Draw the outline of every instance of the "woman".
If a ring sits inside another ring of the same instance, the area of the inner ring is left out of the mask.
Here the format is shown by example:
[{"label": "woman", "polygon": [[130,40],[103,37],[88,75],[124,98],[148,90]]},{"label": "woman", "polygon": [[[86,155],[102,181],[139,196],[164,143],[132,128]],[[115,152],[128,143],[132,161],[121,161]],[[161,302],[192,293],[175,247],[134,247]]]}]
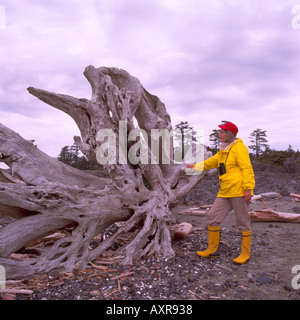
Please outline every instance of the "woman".
[{"label": "woman", "polygon": [[198,251],[197,254],[203,257],[215,257],[219,256],[218,251],[220,236],[220,225],[223,221],[229,212],[233,209],[236,217],[236,227],[240,230],[242,238],[241,253],[233,262],[240,264],[246,263],[250,259],[251,241],[251,236],[250,217],[248,213],[249,209],[249,203],[253,194],[253,190],[255,185],[254,172],[250,161],[248,149],[240,138],[236,138],[238,131],[237,126],[230,122],[218,126],[221,128],[220,135],[221,145],[217,154],[203,162],[200,162],[194,165],[190,165],[186,166],[197,171],[209,170],[214,168],[218,168],[220,187],[217,197],[213,205],[208,214],[208,248],[204,251]]}]

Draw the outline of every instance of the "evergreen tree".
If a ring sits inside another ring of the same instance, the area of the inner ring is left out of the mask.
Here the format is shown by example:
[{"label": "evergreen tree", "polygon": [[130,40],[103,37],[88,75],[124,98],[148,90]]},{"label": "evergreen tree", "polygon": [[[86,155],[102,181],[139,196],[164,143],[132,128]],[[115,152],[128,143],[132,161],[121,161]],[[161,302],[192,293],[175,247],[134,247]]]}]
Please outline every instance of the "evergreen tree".
[{"label": "evergreen tree", "polygon": [[66,164],[81,170],[96,170],[102,168],[102,166],[96,162],[97,163],[92,163],[83,155],[79,155],[81,154],[79,148],[74,144],[71,146],[67,146],[63,147],[57,159],[62,162]]},{"label": "evergreen tree", "polygon": [[220,143],[220,138],[219,134],[220,130],[218,129],[214,129],[212,133],[212,134],[209,135],[209,141],[213,142],[212,143],[212,147],[213,149],[217,149],[217,148]]},{"label": "evergreen tree", "polygon": [[63,147],[57,159],[62,162],[71,166],[72,166],[72,155],[69,149],[69,146],[64,146],[66,147]]},{"label": "evergreen tree", "polygon": [[266,134],[266,130],[258,129],[256,129],[251,133],[249,137],[252,144],[254,145],[250,145],[249,148],[253,150],[255,153],[256,157],[257,157],[262,153],[263,153],[262,147],[266,148],[265,149],[265,151],[269,149],[269,145],[267,144],[268,140],[266,139],[267,135]]},{"label": "evergreen tree", "polygon": [[76,167],[77,167],[77,165],[81,157],[79,157],[79,153],[80,151],[78,146],[74,143],[73,145],[69,147],[69,149],[71,153],[73,160],[73,166]]},{"label": "evergreen tree", "polygon": [[[212,148],[213,152],[214,150],[216,151],[218,146],[220,145],[220,139],[219,132],[220,134],[220,129],[214,129],[212,133],[212,134],[209,135],[209,141],[213,142],[212,143]],[[229,122],[231,121],[222,120],[221,125],[227,123],[225,122]]]},{"label": "evergreen tree", "polygon": [[182,120],[180,124],[175,125],[174,136],[175,140],[178,144],[179,145],[174,148],[175,159],[178,160],[178,159],[183,160],[189,148],[189,147],[193,147],[193,146],[198,140],[196,136],[197,132],[192,129],[194,128],[190,126],[187,121],[183,122]]}]

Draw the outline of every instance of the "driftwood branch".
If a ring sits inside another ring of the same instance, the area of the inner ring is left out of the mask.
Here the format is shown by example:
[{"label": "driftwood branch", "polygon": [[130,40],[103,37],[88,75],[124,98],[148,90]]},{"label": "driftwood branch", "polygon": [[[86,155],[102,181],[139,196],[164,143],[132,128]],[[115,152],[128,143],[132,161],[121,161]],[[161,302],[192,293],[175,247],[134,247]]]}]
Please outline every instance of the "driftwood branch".
[{"label": "driftwood branch", "polygon": [[[122,257],[122,263],[129,264],[135,259],[148,255],[159,255],[169,258],[174,256],[169,229],[173,219],[170,209],[198,183],[205,175],[187,176],[184,171],[185,164],[175,164],[173,157],[173,144],[172,135],[165,141],[159,140],[157,147],[159,151],[153,159],[154,130],[159,133],[172,131],[171,119],[163,103],[144,89],[139,80],[122,69],[88,66],[83,73],[91,85],[92,93],[91,99],[82,99],[29,87],[29,93],[51,106],[64,112],[74,119],[81,133],[80,137],[74,137],[75,143],[91,161],[95,161],[106,140],[99,139],[99,131],[108,130],[114,134],[115,148],[110,147],[104,153],[113,150],[117,161],[103,163],[109,178],[103,178],[70,167],[50,157],[37,148],[33,143],[22,138],[19,134],[0,124],[0,160],[8,165],[10,170],[0,170],[0,208],[2,214],[13,216],[17,220],[0,230],[0,264],[5,266],[8,278],[24,277],[33,273],[55,270],[71,270],[76,266],[84,267],[90,262],[104,255]],[[58,231],[66,235],[55,241],[53,245],[44,248],[38,257],[29,261],[13,261],[9,255],[24,247]],[[111,237],[94,238],[100,234],[104,234],[106,229],[121,221],[125,222]],[[133,239],[120,244],[118,239],[135,229]],[[142,131],[144,138],[131,135]],[[170,160],[167,164],[162,159],[167,154]],[[141,159],[142,154],[150,161],[145,163]],[[203,158],[211,155],[204,150]],[[130,156],[137,160],[132,163]]]},{"label": "driftwood branch", "polygon": [[21,289],[0,289],[0,294],[26,294],[30,295],[33,294],[33,290]]},{"label": "driftwood branch", "polygon": [[271,209],[264,209],[266,210],[254,211],[249,212],[251,220],[255,222],[281,222],[296,223],[300,223],[300,215],[298,214],[280,212],[276,212]]},{"label": "driftwood branch", "polygon": [[298,194],[290,193],[290,195],[293,199],[294,200],[297,202],[299,202],[300,200],[300,195]]}]

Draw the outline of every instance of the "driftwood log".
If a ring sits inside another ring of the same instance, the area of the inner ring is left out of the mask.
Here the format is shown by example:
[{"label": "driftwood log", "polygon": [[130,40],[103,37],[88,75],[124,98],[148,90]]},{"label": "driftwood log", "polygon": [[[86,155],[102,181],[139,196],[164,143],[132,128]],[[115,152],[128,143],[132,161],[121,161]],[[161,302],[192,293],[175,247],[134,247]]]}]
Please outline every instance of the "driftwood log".
[{"label": "driftwood log", "polygon": [[[170,163],[165,163],[160,159],[147,163],[126,161],[130,152],[137,157],[151,155],[151,129],[172,131],[171,119],[163,103],[144,89],[139,80],[122,69],[88,66],[83,73],[92,87],[92,99],[82,99],[29,87],[28,92],[46,103],[66,113],[72,117],[80,130],[81,137],[74,137],[75,143],[92,162],[98,157],[98,149],[106,142],[99,139],[98,132],[103,129],[113,132],[118,143],[125,137],[124,144],[117,143],[115,153],[116,163],[104,163],[110,178],[103,178],[77,170],[62,163],[42,152],[33,143],[22,138],[19,134],[0,124],[0,160],[8,165],[11,170],[0,170],[0,214],[15,217],[15,221],[0,230],[0,265],[5,266],[7,278],[19,278],[39,272],[48,272],[52,270],[71,270],[75,267],[84,267],[101,255],[122,257],[120,263],[131,264],[134,259],[149,255],[160,255],[168,259],[174,256],[168,227],[173,218],[170,209],[203,178],[204,174],[188,176],[184,171],[185,164],[176,164],[170,156]],[[64,232],[65,236],[46,248],[38,258],[16,262],[9,258],[11,254],[29,244],[57,232]],[[96,235],[102,233],[116,222],[126,221],[113,235],[90,245]],[[148,135],[148,145],[134,149],[137,144],[129,133],[137,129]],[[117,239],[130,231],[134,234],[133,238],[122,245],[115,245]],[[211,155],[204,150],[204,159]],[[164,152],[164,146],[161,142],[160,153]],[[172,137],[170,143],[172,148]]]},{"label": "driftwood log", "polygon": [[294,202],[299,202],[300,200],[300,195],[298,194],[290,193],[290,195],[292,198]]},{"label": "driftwood log", "polygon": [[177,227],[174,233],[174,238],[177,239],[182,239],[186,237],[188,235],[193,231],[193,227],[192,224],[185,222],[181,222]]},{"label": "driftwood log", "polygon": [[271,209],[267,209],[263,210],[255,211],[250,211],[249,214],[252,222],[279,222],[296,223],[300,223],[300,214],[287,213],[281,212],[276,212]]}]

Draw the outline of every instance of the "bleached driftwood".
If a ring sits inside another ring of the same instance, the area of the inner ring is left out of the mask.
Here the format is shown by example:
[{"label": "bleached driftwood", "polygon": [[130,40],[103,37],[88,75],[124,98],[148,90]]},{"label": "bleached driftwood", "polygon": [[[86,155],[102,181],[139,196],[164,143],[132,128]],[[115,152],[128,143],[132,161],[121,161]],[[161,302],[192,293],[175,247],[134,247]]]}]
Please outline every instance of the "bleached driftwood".
[{"label": "bleached driftwood", "polygon": [[199,216],[204,216],[206,215],[206,211],[204,210],[199,210],[199,207],[195,207],[197,208],[191,208],[179,211],[178,213],[182,215]]},{"label": "bleached driftwood", "polygon": [[11,288],[13,289],[0,289],[0,294],[26,294],[30,295],[33,294],[33,290],[29,290],[23,289]]},{"label": "bleached driftwood", "polygon": [[174,233],[174,238],[181,239],[185,238],[185,237],[193,231],[193,227],[192,224],[185,222],[181,222],[183,223],[180,223]]},{"label": "bleached driftwood", "polygon": [[262,197],[271,198],[279,199],[281,197],[280,193],[274,192],[265,192],[267,193],[262,193],[260,194]]},{"label": "bleached driftwood", "polygon": [[290,193],[290,195],[293,199],[295,202],[299,202],[300,200],[300,195],[298,194]]},{"label": "bleached driftwood", "polygon": [[[170,209],[175,206],[180,198],[184,196],[203,178],[204,174],[187,176],[184,171],[185,164],[175,165],[171,155],[170,164],[165,164],[159,160],[155,163],[119,164],[118,157],[115,165],[110,163],[103,165],[110,178],[102,178],[70,167],[45,154],[31,142],[22,138],[19,134],[0,124],[0,160],[10,167],[11,174],[1,171],[0,178],[0,214],[13,216],[16,220],[0,230],[0,265],[4,265],[8,279],[27,276],[39,272],[49,272],[55,269],[70,271],[75,267],[84,267],[100,255],[112,254],[111,249],[118,240],[120,236],[135,228],[134,238],[120,246],[113,253],[118,256],[123,264],[130,264],[133,259],[154,254],[169,258],[174,256],[169,229],[169,225],[173,218]],[[127,123],[127,144],[116,145],[116,154],[126,158],[134,142],[128,138],[129,132],[138,128],[148,135],[146,150],[151,155],[151,129],[172,130],[171,119],[164,105],[159,98],[145,90],[138,79],[121,69],[88,66],[83,73],[92,87],[92,99],[82,99],[29,87],[28,92],[46,103],[66,113],[72,117],[80,130],[81,137],[74,137],[75,143],[90,160],[95,160],[98,149],[102,142],[97,140],[97,133],[102,129],[108,129],[115,133],[117,142],[121,136],[119,122]],[[53,246],[46,247],[39,258],[18,262],[7,259],[10,255],[28,244],[55,233],[60,229],[66,236],[57,240]],[[122,221],[127,222],[111,236],[100,241],[96,247],[89,245],[94,237],[104,231],[113,224]],[[165,146],[161,143],[160,154],[164,151]],[[204,158],[212,155],[205,151]],[[65,228],[70,225],[74,227],[70,230]],[[174,142],[170,139],[171,148]]]},{"label": "bleached driftwood", "polygon": [[254,211],[250,211],[249,214],[252,222],[281,222],[296,223],[300,223],[300,214],[287,213],[281,212],[276,212],[271,209],[267,208],[269,209]]},{"label": "bleached driftwood", "polygon": [[300,199],[300,195],[298,194],[290,193],[291,198],[292,197],[295,197],[299,199]]},{"label": "bleached driftwood", "polygon": [[251,199],[251,202],[258,200],[260,200],[264,197],[261,195],[253,195]]}]

